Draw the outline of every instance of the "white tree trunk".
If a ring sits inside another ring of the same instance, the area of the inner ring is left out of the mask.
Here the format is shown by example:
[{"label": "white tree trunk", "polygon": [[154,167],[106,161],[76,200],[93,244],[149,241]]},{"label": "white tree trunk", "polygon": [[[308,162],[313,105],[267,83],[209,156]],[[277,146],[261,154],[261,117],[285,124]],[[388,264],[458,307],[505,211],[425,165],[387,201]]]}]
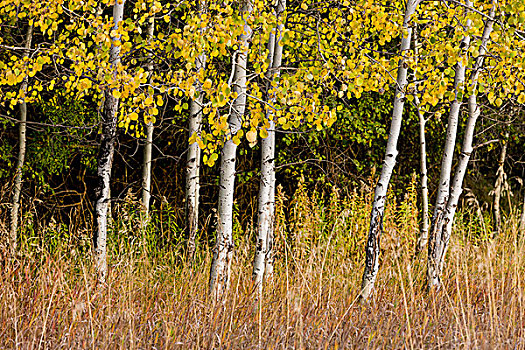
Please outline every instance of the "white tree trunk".
[{"label": "white tree trunk", "polygon": [[[153,138],[154,126],[152,122],[149,122],[146,127],[146,143],[144,149],[143,157],[142,178],[142,202],[145,218],[145,224],[149,219],[149,214],[151,194],[151,170]],[[151,17],[148,29],[148,39],[151,44],[154,34],[154,28],[155,26],[154,17]],[[150,76],[150,80],[153,73],[153,65],[149,63],[148,69]],[[150,57],[151,60],[151,54]]]},{"label": "white tree trunk", "polygon": [[145,218],[145,222],[148,221],[150,205],[151,195],[151,173],[152,151],[154,126],[152,122],[149,122],[146,127],[146,143],[144,147],[143,159],[142,186],[142,204],[144,212]]},{"label": "white tree trunk", "polygon": [[[454,216],[462,190],[463,182],[470,156],[473,150],[473,140],[476,122],[480,112],[477,102],[477,97],[474,92],[468,99],[468,109],[469,115],[466,126],[461,151],[455,176],[452,182],[451,190],[446,189],[447,196],[450,190],[450,196],[443,199],[444,201],[440,210],[436,209],[432,221],[429,240],[428,251],[428,262],[427,271],[428,285],[429,289],[435,288],[439,288],[441,284],[441,274],[443,267],[444,259],[450,238]],[[483,65],[483,60],[493,24],[493,20],[487,20],[482,37],[478,56],[471,77],[471,87],[475,88],[477,84],[478,78]],[[493,1],[493,7],[490,14],[490,18],[494,17],[496,1]],[[467,0],[467,5],[472,5]],[[444,183],[440,182],[440,188]],[[448,171],[450,179],[450,168]],[[439,197],[436,203],[438,204]]]},{"label": "white tree trunk", "polygon": [[494,224],[493,227],[493,238],[500,234],[501,230],[501,218],[500,201],[502,193],[503,186],[505,181],[505,176],[504,165],[505,161],[509,135],[508,127],[505,133],[502,147],[500,155],[498,162],[498,168],[496,174],[497,178],[494,187],[493,215]]},{"label": "white tree trunk", "polygon": [[[97,182],[95,212],[97,224],[96,230],[94,236],[94,242],[95,264],[99,280],[104,283],[107,273],[107,256],[106,251],[107,229],[107,217],[110,188],[111,172],[114,153],[114,144],[116,137],[117,115],[119,100],[112,95],[111,91],[106,90],[105,95],[104,107],[102,115],[102,131],[101,140],[98,157],[97,174]],[[113,9],[114,30],[118,28],[118,23],[122,20],[125,0],[115,2]],[[117,66],[120,62],[120,46],[113,46],[112,44],[110,54],[110,63],[116,75]],[[119,38],[112,38],[113,41]]]},{"label": "white tree trunk", "polygon": [[274,205],[271,194],[275,189],[275,166],[274,162],[275,152],[275,126],[273,121],[270,121],[270,126],[268,129],[268,136],[261,141],[261,149],[262,153],[261,166],[261,176],[258,203],[259,212],[258,213],[258,231],[256,245],[255,257],[253,265],[253,277],[255,284],[258,286],[260,294],[262,292],[263,282],[267,260],[267,256],[272,251],[268,244],[270,235],[272,235],[273,227],[273,223]]},{"label": "white tree trunk", "polygon": [[[200,189],[200,174],[201,150],[196,141],[195,142],[189,146],[187,157],[186,188],[186,205],[188,224],[188,255],[189,261],[193,260],[195,252],[196,246],[195,242],[198,231],[199,195]],[[189,131],[189,136],[200,131],[202,119],[202,114],[203,92],[201,91],[197,97],[191,101],[190,108]],[[196,69],[204,69],[206,56],[202,55]]]},{"label": "white tree trunk", "polygon": [[[435,206],[431,224],[430,238],[428,244],[428,275],[429,287],[440,285],[439,276],[439,267],[434,263],[443,250],[442,241],[437,237],[438,233],[443,231],[444,219],[447,202],[449,198],[451,173],[456,142],[457,131],[461,101],[457,98],[465,79],[465,73],[466,67],[460,62],[456,63],[454,85],[455,99],[452,101],[449,113],[447,131],[441,166],[439,183]],[[470,46],[470,36],[467,35],[463,38],[460,46],[465,50]],[[467,18],[466,29],[470,28],[471,20]],[[472,2],[467,0],[466,5],[472,7]]]},{"label": "white tree trunk", "polygon": [[[426,141],[425,132],[426,120],[423,115],[418,109],[419,125],[420,151],[420,161],[421,183],[421,187],[422,195],[421,199],[422,203],[422,220],[420,228],[420,233],[417,244],[416,252],[422,252],[428,241],[429,217],[428,190],[427,158],[426,147]],[[415,96],[415,100],[417,101],[419,97]],[[419,105],[418,101],[416,105]]]},{"label": "white tree trunk", "polygon": [[[261,141],[261,176],[258,203],[258,230],[255,255],[253,266],[253,279],[258,288],[259,293],[262,293],[263,283],[264,277],[273,274],[273,245],[274,223],[275,201],[275,124],[273,120],[273,110],[269,106],[266,117],[270,124],[267,130],[268,136]],[[270,63],[267,78],[269,79],[268,90],[272,89],[272,83],[275,77],[279,77],[282,60],[283,47],[279,43],[281,40],[284,29],[284,25],[280,24],[270,35],[269,44],[269,57]],[[274,13],[278,19],[285,9],[286,4],[285,0],[279,0]],[[271,106],[275,103],[275,93],[268,91],[268,101]]]},{"label": "white tree trunk", "polygon": [[523,194],[523,207],[521,210],[520,226],[520,230],[522,234],[525,233],[525,191]]},{"label": "white tree trunk", "polygon": [[[425,132],[426,120],[423,114],[419,109],[420,103],[417,93],[417,85],[416,83],[413,96],[415,105],[419,120],[420,157],[421,188],[422,218],[420,229],[420,233],[416,247],[416,253],[422,252],[427,243],[428,239],[429,216],[428,193],[427,157]],[[416,62],[416,70],[417,68],[418,50],[417,29],[417,25],[414,28],[414,50]],[[414,81],[416,81],[416,72],[414,69]]]},{"label": "white tree trunk", "polygon": [[[186,211],[188,222],[188,261],[193,261],[196,248],[196,239],[198,231],[199,205],[200,177],[201,149],[195,141],[189,147],[187,157],[186,182]],[[191,102],[190,106],[189,125],[188,137],[190,137],[195,133],[199,133],[201,129],[202,117],[202,107],[204,94],[201,87],[201,82],[197,81],[194,86],[198,94]],[[204,51],[196,60],[196,73],[206,68],[206,61],[207,57]],[[200,7],[200,13],[204,13],[206,6],[206,2],[201,0]]]},{"label": "white tree trunk", "polygon": [[[19,106],[20,113],[19,136],[19,149],[14,182],[14,191],[12,200],[11,217],[10,238],[9,246],[12,255],[16,252],[17,244],[17,237],[20,206],[20,197],[22,185],[23,168],[24,166],[26,150],[26,133],[27,111],[27,105],[24,97]],[[25,48],[24,57],[28,57],[33,35],[33,27],[32,25],[28,27],[25,42]],[[26,94],[28,82],[28,77],[26,76],[21,84],[20,90]]]},{"label": "white tree trunk", "polygon": [[367,300],[371,293],[377,276],[379,265],[380,239],[383,228],[383,220],[387,191],[398,153],[397,144],[401,127],[407,81],[407,69],[405,54],[410,48],[412,32],[411,18],[420,2],[417,0],[408,0],[403,23],[403,35],[401,43],[400,54],[401,58],[399,64],[397,75],[397,85],[394,100],[394,105],[391,124],[387,143],[386,152],[380,177],[376,186],[372,211],[371,212],[370,227],[368,239],[366,247],[366,257],[360,296],[361,300]]},{"label": "white tree trunk", "polygon": [[247,79],[246,72],[249,44],[252,32],[247,22],[247,17],[253,10],[252,0],[247,0],[243,6],[241,13],[245,19],[244,32],[239,39],[240,47],[234,60],[234,72],[233,91],[237,93],[237,97],[233,102],[229,119],[229,140],[225,142],[221,154],[219,190],[218,217],[217,238],[212,261],[209,286],[210,292],[215,299],[220,299],[229,288],[231,264],[233,253],[233,206],[235,171],[237,145],[231,139],[241,128],[246,105],[246,85]]},{"label": "white tree trunk", "polygon": [[[274,239],[275,217],[275,193],[276,189],[275,172],[275,164],[272,179],[273,187],[270,191],[270,197],[269,202],[271,205],[269,214],[271,219],[270,226],[268,230],[267,240],[266,245],[266,258],[264,275],[267,280],[272,278],[274,269]],[[271,125],[274,139],[273,143],[275,148],[275,124]]]}]

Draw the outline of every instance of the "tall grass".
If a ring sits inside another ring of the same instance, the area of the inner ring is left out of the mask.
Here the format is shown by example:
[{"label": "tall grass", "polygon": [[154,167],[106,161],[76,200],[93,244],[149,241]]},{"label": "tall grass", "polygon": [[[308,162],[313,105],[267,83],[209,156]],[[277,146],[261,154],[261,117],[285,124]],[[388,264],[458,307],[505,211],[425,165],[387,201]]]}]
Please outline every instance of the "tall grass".
[{"label": "tall grass", "polygon": [[[188,266],[181,255],[183,242],[171,238],[180,234],[175,225],[158,226],[158,211],[147,231],[141,231],[137,216],[130,207],[116,208],[110,250],[110,267],[106,285],[97,284],[90,256],[88,232],[57,232],[68,229],[52,222],[38,234],[46,240],[29,237],[22,241],[20,255],[15,259],[3,259],[0,275],[0,348],[172,349],[183,348],[288,348],[307,349],[330,348],[501,348],[506,349],[525,348],[524,239],[517,239],[516,219],[507,220],[504,233],[493,241],[487,239],[475,216],[464,210],[457,217],[441,291],[428,295],[425,286],[425,256],[414,256],[418,225],[418,211],[414,186],[409,186],[403,199],[390,198],[384,225],[383,249],[380,272],[370,304],[362,305],[356,302],[361,277],[371,200],[370,196],[351,193],[343,196],[335,189],[329,198],[324,198],[300,185],[296,193],[288,199],[280,191],[277,196],[276,223],[276,266],[274,278],[266,284],[262,297],[257,299],[251,280],[252,245],[253,231],[238,226],[231,291],[223,302],[215,303],[208,298],[207,290],[211,251],[205,246],[201,247],[195,266]],[[49,240],[54,237],[81,237],[76,239]],[[164,209],[163,220],[171,214]]]}]

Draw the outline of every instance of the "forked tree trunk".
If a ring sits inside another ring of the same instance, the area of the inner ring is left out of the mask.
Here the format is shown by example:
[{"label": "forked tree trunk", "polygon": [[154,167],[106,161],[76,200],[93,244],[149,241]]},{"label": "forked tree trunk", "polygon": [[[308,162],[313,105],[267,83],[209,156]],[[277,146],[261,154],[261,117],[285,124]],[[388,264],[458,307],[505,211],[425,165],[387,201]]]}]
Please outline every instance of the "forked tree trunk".
[{"label": "forked tree trunk", "polygon": [[[435,207],[431,223],[431,228],[428,246],[428,274],[429,288],[440,283],[434,276],[439,275],[439,267],[434,266],[433,262],[441,253],[443,249],[441,240],[436,235],[443,231],[445,212],[450,190],[451,173],[454,155],[459,117],[460,108],[462,103],[459,97],[465,78],[466,67],[460,62],[457,62],[455,70],[454,89],[455,97],[451,104],[449,113],[446,137],[441,164],[440,175]],[[466,35],[462,40],[460,46],[465,54],[470,44],[470,36]],[[468,18],[465,28],[469,30],[472,21]],[[471,8],[472,2],[467,0],[466,5]]]},{"label": "forked tree trunk", "polygon": [[[94,242],[95,264],[99,280],[104,283],[107,273],[107,256],[106,252],[107,234],[107,217],[110,188],[111,172],[114,153],[114,147],[116,136],[117,114],[119,103],[119,99],[115,98],[110,90],[106,90],[105,95],[104,107],[102,115],[102,128],[101,141],[97,159],[97,186],[96,193],[95,214],[97,223],[94,235]],[[113,29],[117,29],[120,21],[122,21],[124,9],[125,0],[116,1],[113,7],[113,17],[114,25]],[[120,62],[120,46],[115,46],[112,44],[110,52],[110,63],[114,74],[117,75],[117,67]],[[119,38],[112,38],[113,41]]]},{"label": "forked tree trunk", "polygon": [[372,292],[377,275],[379,267],[380,237],[383,230],[383,218],[388,187],[395,164],[398,152],[397,145],[401,127],[405,97],[405,91],[407,83],[407,68],[405,53],[410,49],[412,33],[411,18],[419,4],[419,0],[408,0],[403,23],[403,35],[401,43],[399,67],[398,66],[397,80],[392,118],[383,166],[379,180],[376,186],[373,205],[371,213],[369,236],[366,247],[366,258],[360,295],[361,300],[366,300]]},{"label": "forked tree trunk", "polygon": [[[193,261],[196,248],[196,239],[198,231],[199,205],[200,177],[201,150],[197,142],[190,144],[187,156],[186,183],[186,212],[188,223],[188,262]],[[202,82],[198,81],[194,84],[197,94],[192,100],[190,104],[189,127],[188,137],[190,137],[195,133],[199,133],[201,129],[202,117],[202,107],[204,94],[201,87]],[[204,51],[196,60],[196,72],[198,73],[206,68],[206,61],[207,57]],[[201,15],[206,9],[206,1],[201,1],[199,6]]]},{"label": "forked tree trunk", "polygon": [[502,193],[503,186],[505,181],[505,175],[504,164],[506,159],[506,155],[507,147],[509,136],[509,131],[507,127],[504,137],[501,150],[500,156],[498,162],[498,168],[496,174],[496,181],[494,187],[493,215],[494,226],[493,229],[493,238],[500,234],[501,230],[501,218],[500,201]]},{"label": "forked tree trunk", "polygon": [[249,44],[252,32],[247,22],[247,18],[254,8],[251,0],[247,0],[242,7],[241,14],[244,19],[244,32],[239,38],[239,49],[234,60],[233,91],[237,93],[237,97],[233,102],[229,119],[229,140],[225,142],[221,154],[219,189],[218,218],[217,236],[211,268],[209,288],[214,300],[221,299],[230,286],[231,262],[233,254],[233,204],[237,145],[233,142],[232,138],[241,128],[247,100],[246,91],[247,77],[246,73]]},{"label": "forked tree trunk", "polygon": [[[24,97],[19,106],[20,115],[19,134],[19,149],[14,182],[14,191],[12,200],[11,217],[11,223],[9,241],[10,239],[9,246],[12,256],[15,254],[17,247],[17,239],[20,205],[20,197],[22,186],[23,169],[25,160],[26,148],[26,133],[27,111],[27,105]],[[24,57],[28,57],[33,35],[33,26],[30,24],[26,33]],[[27,90],[28,80],[27,75],[23,80],[21,84],[20,90],[25,94]]]},{"label": "forked tree trunk", "polygon": [[[151,170],[153,139],[154,126],[152,122],[149,122],[146,127],[146,143],[144,149],[143,157],[142,178],[142,204],[145,216],[143,224],[149,221],[149,214],[151,194]],[[154,28],[155,26],[154,17],[152,17],[148,28],[148,39],[151,44],[154,34]],[[149,63],[148,69],[150,76],[150,80],[153,73],[153,65]],[[151,60],[151,54],[150,57]]]},{"label": "forked tree trunk", "polygon": [[[255,255],[253,266],[253,277],[255,285],[257,285],[259,293],[262,293],[264,276],[269,277],[273,272],[273,243],[274,223],[275,201],[275,124],[273,120],[273,111],[271,107],[275,102],[275,94],[272,90],[272,83],[275,77],[279,77],[282,60],[283,47],[280,43],[284,29],[284,25],[280,24],[270,35],[269,44],[268,42],[270,63],[267,77],[270,81],[268,91],[268,99],[269,105],[266,117],[270,124],[267,130],[268,136],[261,141],[261,176],[258,203],[258,230]],[[285,0],[280,0],[276,5],[275,14],[278,20],[285,9],[286,4]]]},{"label": "forked tree trunk", "polygon": [[[450,191],[449,197],[445,196],[442,203],[437,202],[436,207],[440,203],[441,209],[436,208],[431,226],[428,249],[428,262],[427,271],[428,285],[429,289],[435,288],[439,288],[441,284],[441,275],[445,256],[447,251],[452,229],[453,219],[462,190],[463,182],[470,157],[473,150],[473,140],[476,122],[480,112],[477,102],[477,97],[474,92],[468,99],[468,110],[469,114],[465,129],[461,152],[459,158],[456,173],[452,182],[451,190],[446,189],[447,196]],[[474,91],[477,85],[478,78],[483,65],[483,61],[493,24],[493,20],[487,20],[483,33],[478,57],[471,75],[471,80],[470,84]],[[493,1],[493,6],[490,14],[490,18],[494,18],[496,1]],[[448,178],[450,178],[450,169],[448,169]],[[441,178],[447,178],[442,173]],[[467,5],[471,6],[471,2],[467,2]],[[444,183],[440,182],[440,188]],[[468,49],[467,45],[464,49]]]}]

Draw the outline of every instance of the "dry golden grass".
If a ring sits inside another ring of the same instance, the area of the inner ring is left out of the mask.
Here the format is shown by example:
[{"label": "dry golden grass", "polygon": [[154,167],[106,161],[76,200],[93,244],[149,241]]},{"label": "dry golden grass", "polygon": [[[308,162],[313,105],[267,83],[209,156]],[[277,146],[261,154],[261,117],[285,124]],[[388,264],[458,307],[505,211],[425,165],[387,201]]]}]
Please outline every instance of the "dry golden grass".
[{"label": "dry golden grass", "polygon": [[[251,280],[252,245],[248,239],[237,242],[231,290],[224,302],[214,304],[207,296],[210,250],[202,250],[197,265],[190,267],[181,263],[175,249],[153,254],[140,239],[113,248],[107,285],[99,285],[94,277],[89,254],[80,252],[67,243],[48,250],[25,244],[21,256],[15,260],[4,260],[0,274],[0,348],[134,349],[245,348],[309,349],[332,348],[390,348],[431,349],[438,348],[525,349],[524,268],[524,241],[515,239],[517,232],[515,220],[508,220],[505,234],[493,241],[485,240],[476,222],[465,211],[458,216],[455,233],[448,256],[443,288],[439,293],[429,294],[425,291],[425,256],[413,257],[417,228],[417,212],[414,189],[409,189],[405,198],[396,205],[392,197],[385,221],[384,252],[375,292],[369,304],[364,306],[356,302],[361,276],[370,200],[354,193],[342,201],[336,191],[325,203],[301,187],[291,200],[278,195],[276,235],[276,270],[273,279],[266,284],[262,299],[256,300]],[[238,236],[250,236],[250,232],[237,232]]]}]

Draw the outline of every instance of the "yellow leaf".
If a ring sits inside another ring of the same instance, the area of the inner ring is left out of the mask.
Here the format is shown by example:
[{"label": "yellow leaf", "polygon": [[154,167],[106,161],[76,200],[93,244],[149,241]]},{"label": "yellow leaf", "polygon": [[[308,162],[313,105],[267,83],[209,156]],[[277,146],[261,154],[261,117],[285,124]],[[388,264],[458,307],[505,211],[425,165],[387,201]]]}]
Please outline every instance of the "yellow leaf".
[{"label": "yellow leaf", "polygon": [[199,138],[197,138],[196,141],[200,148],[203,149],[206,147],[202,140]]},{"label": "yellow leaf", "polygon": [[156,119],[155,118],[154,116],[150,115],[145,115],[144,120],[145,124],[148,125],[151,123],[152,124],[154,124]]},{"label": "yellow leaf", "polygon": [[232,140],[234,144],[238,146],[240,143],[240,137],[237,133],[235,136],[233,136]]},{"label": "yellow leaf", "polygon": [[189,143],[190,145],[196,142],[197,137],[197,133],[195,132],[193,132],[193,133],[189,139]]},{"label": "yellow leaf", "polygon": [[121,96],[121,94],[119,90],[115,89],[113,91],[112,89],[112,94],[114,98],[119,99]]},{"label": "yellow leaf", "polygon": [[488,97],[489,102],[493,103],[495,99],[495,96],[493,91],[490,91],[487,97]]},{"label": "yellow leaf", "polygon": [[12,70],[8,70],[6,74],[8,84],[11,85],[17,84],[16,83],[16,77],[13,73]]},{"label": "yellow leaf", "polygon": [[257,132],[253,129],[249,130],[246,135],[247,140],[251,143],[255,142],[257,138]]}]

